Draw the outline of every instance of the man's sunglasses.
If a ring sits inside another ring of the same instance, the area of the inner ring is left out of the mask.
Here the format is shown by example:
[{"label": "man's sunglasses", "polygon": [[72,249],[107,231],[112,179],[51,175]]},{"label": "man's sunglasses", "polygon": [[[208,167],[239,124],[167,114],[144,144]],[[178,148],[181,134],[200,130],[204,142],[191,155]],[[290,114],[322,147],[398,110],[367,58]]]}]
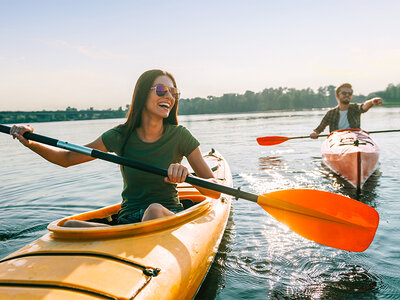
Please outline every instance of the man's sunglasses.
[{"label": "man's sunglasses", "polygon": [[345,96],[352,96],[353,92],[341,92],[339,93]]},{"label": "man's sunglasses", "polygon": [[166,86],[163,84],[158,84],[155,86],[151,87],[151,89],[155,89],[156,94],[160,97],[164,96],[168,91],[169,91],[172,96],[176,99],[179,99],[180,93],[178,89],[174,87],[170,87]]}]

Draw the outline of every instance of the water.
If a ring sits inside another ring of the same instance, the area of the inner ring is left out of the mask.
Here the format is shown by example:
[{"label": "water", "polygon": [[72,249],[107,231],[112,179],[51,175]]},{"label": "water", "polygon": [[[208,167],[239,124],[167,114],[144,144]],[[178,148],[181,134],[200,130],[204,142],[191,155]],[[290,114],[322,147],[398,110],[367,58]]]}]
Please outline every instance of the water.
[{"label": "water", "polygon": [[[332,192],[355,198],[375,208],[380,213],[380,224],[372,245],[364,253],[353,253],[322,246],[302,238],[271,217],[258,205],[245,200],[234,201],[229,223],[214,263],[196,299],[400,299],[400,253],[398,243],[400,239],[400,203],[397,198],[400,193],[400,132],[375,134],[373,138],[381,147],[380,167],[367,182],[360,196],[349,185],[322,166],[319,148],[323,139],[315,140],[305,139],[288,141],[277,146],[261,147],[256,142],[256,137],[272,135],[293,136],[303,136],[309,134],[317,125],[325,112],[315,111],[256,113],[249,114],[181,116],[179,120],[199,139],[203,151],[215,148],[223,154],[231,166],[235,187],[257,194],[292,188],[310,188]],[[0,133],[0,258],[7,255],[46,233],[46,226],[55,219],[119,202],[122,185],[118,166],[98,160],[66,169],[50,164],[7,136]],[[122,122],[122,120],[95,120],[33,124],[35,132],[77,144],[85,144],[95,139],[105,130]],[[370,130],[400,129],[400,108],[374,108],[362,116],[363,129]]]}]

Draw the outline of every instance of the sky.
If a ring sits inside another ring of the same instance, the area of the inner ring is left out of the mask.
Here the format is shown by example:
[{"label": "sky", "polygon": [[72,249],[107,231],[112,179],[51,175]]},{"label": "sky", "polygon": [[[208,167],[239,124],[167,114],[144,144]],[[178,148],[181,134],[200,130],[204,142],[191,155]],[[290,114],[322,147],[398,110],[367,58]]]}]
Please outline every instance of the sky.
[{"label": "sky", "polygon": [[247,90],[259,92],[266,88],[286,87],[299,89],[310,88],[316,90],[320,87],[348,82],[352,83],[355,93],[364,95],[384,89],[390,84],[400,84],[400,1],[357,1],[262,0],[258,1],[214,0],[191,1],[153,0],[112,1],[98,0],[17,0],[0,0],[0,111],[63,110],[69,106],[79,109],[115,109],[129,105],[136,80],[143,72],[150,69],[163,69],[174,75],[183,98],[221,96],[226,93],[243,93]]}]

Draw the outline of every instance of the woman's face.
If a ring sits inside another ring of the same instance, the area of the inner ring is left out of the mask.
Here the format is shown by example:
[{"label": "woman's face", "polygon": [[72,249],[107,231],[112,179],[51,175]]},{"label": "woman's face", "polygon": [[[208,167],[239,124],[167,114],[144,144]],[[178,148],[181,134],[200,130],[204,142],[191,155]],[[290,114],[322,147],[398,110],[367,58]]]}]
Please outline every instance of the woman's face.
[{"label": "woman's face", "polygon": [[166,76],[167,75],[163,75],[156,78],[149,93],[144,110],[147,113],[153,116],[157,116],[161,118],[167,118],[171,110],[175,103],[175,98],[171,94],[169,90],[162,96],[158,96],[156,92],[156,85],[163,84],[164,86],[174,88],[173,82],[170,77]]}]

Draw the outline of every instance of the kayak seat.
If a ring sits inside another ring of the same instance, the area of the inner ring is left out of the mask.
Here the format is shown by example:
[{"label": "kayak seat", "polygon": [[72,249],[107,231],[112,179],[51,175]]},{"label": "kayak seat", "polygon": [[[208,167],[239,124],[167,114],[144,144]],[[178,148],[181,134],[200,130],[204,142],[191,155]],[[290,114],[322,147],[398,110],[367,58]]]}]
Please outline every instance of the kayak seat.
[{"label": "kayak seat", "polygon": [[193,206],[194,204],[195,206],[195,202],[194,202],[190,199],[180,199],[180,203],[183,205],[184,209],[187,209]]},{"label": "kayak seat", "polygon": [[105,218],[98,218],[87,220],[88,222],[92,222],[105,224],[110,225],[118,225],[117,219],[118,215],[117,213],[112,215],[111,215]]},{"label": "kayak seat", "polygon": [[193,189],[188,190],[184,189],[180,189],[179,191],[178,189],[178,195],[179,199],[191,199],[193,202],[198,203],[204,201],[206,198],[206,196],[205,196],[198,191]]},{"label": "kayak seat", "polygon": [[206,198],[207,197],[198,192],[188,191],[190,193],[185,193],[181,191],[179,191],[178,194],[179,195],[179,199],[185,210],[186,209],[192,207],[192,206],[205,200]]},{"label": "kayak seat", "polygon": [[[179,194],[180,201],[184,208],[185,209],[187,209],[198,203],[203,202],[206,198],[206,196],[205,196],[200,193],[196,191],[191,191],[183,192],[181,191],[177,194]],[[85,221],[105,224],[110,225],[118,225],[117,218],[119,213],[115,213],[104,218],[96,218]]]}]

